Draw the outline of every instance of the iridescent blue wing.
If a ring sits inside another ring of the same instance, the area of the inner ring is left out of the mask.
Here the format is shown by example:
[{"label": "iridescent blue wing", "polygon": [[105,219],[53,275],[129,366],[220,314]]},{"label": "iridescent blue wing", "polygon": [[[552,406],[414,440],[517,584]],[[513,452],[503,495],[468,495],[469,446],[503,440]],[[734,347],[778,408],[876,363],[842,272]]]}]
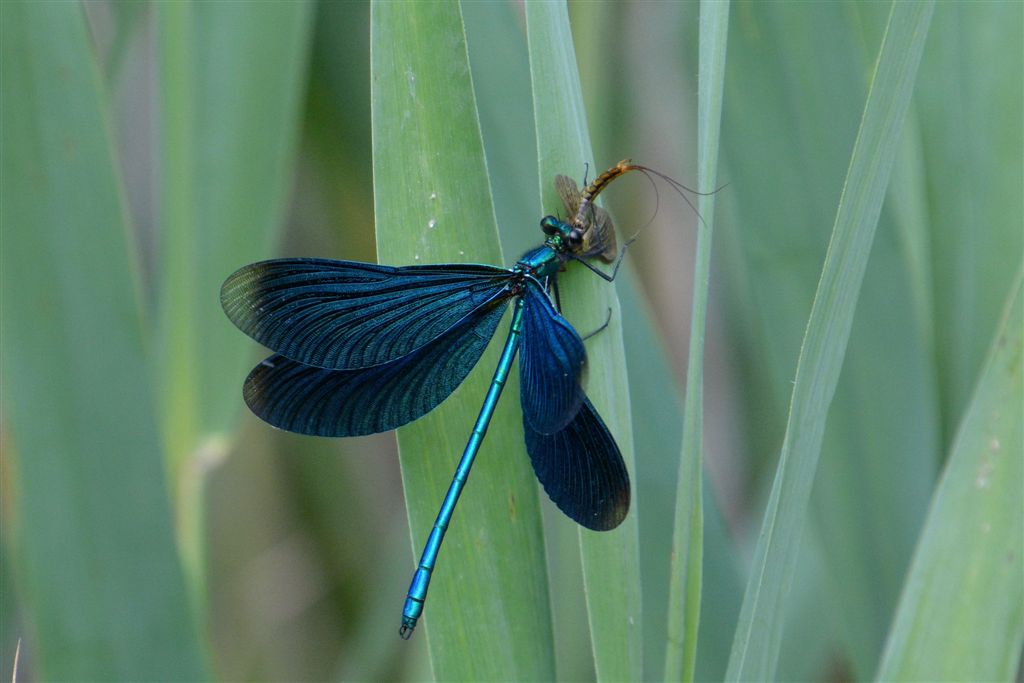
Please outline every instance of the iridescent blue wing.
[{"label": "iridescent blue wing", "polygon": [[523,337],[519,357],[521,401],[525,421],[534,431],[544,434],[552,434],[563,429],[575,415],[584,399],[584,393],[579,384],[586,356],[582,340],[576,331],[553,307],[547,295],[535,281],[526,279],[526,287],[522,294],[524,301]]},{"label": "iridescent blue wing", "polygon": [[513,276],[510,270],[484,265],[443,265],[396,267],[322,259],[293,258],[266,261],[247,265],[228,277],[221,289],[221,303],[229,319],[244,332],[273,351],[305,365],[337,369],[365,368],[387,363],[408,354],[438,338],[475,311],[485,306]]},{"label": "iridescent blue wing", "polygon": [[446,399],[465,378],[480,358],[503,314],[508,295],[493,300],[428,344],[391,362],[356,370],[336,370],[309,366],[276,354],[256,366],[245,381],[243,395],[245,402],[258,417],[278,428],[309,435],[337,437],[357,436],[391,430],[421,417]]},{"label": "iridescent blue wing", "polygon": [[562,430],[554,434],[543,434],[533,430],[524,418],[524,430],[527,449],[536,475],[550,498],[563,513],[584,527],[598,531],[610,530],[618,526],[626,516],[630,503],[630,485],[628,473],[614,439],[588,399],[584,398],[580,408],[570,423]]}]

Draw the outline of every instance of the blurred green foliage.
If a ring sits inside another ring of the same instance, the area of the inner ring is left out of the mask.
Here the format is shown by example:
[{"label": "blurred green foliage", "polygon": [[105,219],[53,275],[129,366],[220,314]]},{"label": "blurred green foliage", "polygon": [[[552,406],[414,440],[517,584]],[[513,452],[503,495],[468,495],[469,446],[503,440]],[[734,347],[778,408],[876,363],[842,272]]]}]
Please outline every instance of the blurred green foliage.
[{"label": "blurred green foliage", "polygon": [[[258,352],[219,312],[218,283],[238,265],[279,254],[375,259],[369,4],[362,3],[52,3],[0,2],[0,355],[2,387],[2,670],[10,670],[16,641],[23,638],[18,680],[155,678],[420,680],[431,677],[425,639],[397,640],[398,615],[413,563],[394,436],[327,441],[273,431],[244,411],[238,388]],[[787,603],[779,679],[867,679],[876,675],[931,502],[940,493],[912,574],[943,585],[927,561],[971,548],[956,520],[1020,525],[1021,470],[985,459],[988,477],[1003,477],[992,518],[950,513],[948,500],[978,473],[954,462],[996,396],[1005,458],[1019,458],[1020,355],[974,394],[1022,259],[1024,163],[1024,6],[1015,2],[937,4],[879,223],[825,435],[802,550]],[[697,678],[724,676],[750,557],[779,453],[800,349],[889,8],[887,3],[735,3],[730,14],[721,136],[718,206],[704,377],[705,551]],[[663,664],[669,563],[696,216],[677,196],[627,177],[605,194],[621,233],[630,234],[654,218],[627,260],[634,276],[618,285],[636,457],[633,512],[638,528],[644,678],[658,678]],[[569,7],[593,149],[590,175],[627,156],[693,185],[698,4],[577,3]],[[538,162],[533,103],[524,11],[519,3],[487,2],[461,7],[498,234],[508,263],[539,238]],[[557,677],[577,681],[595,677],[575,529],[542,496]],[[1024,632],[1019,609],[1001,625],[1000,674],[1015,669]],[[914,660],[892,652],[907,640],[908,614],[931,612],[908,590],[886,656],[891,668]],[[1020,544],[1004,572],[991,574],[1021,586]],[[426,613],[445,609],[439,592]]]}]

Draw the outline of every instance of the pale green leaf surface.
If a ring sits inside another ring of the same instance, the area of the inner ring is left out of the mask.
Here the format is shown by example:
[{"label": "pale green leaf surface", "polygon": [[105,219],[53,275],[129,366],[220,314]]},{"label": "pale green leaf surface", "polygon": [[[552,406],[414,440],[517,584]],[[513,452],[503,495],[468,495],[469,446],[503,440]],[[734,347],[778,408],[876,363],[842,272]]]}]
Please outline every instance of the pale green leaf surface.
[{"label": "pale green leaf surface", "polygon": [[[682,431],[682,403],[678,398],[671,369],[665,361],[660,339],[653,333],[650,313],[628,279],[616,285],[622,306],[623,333],[626,346],[636,452],[643,456],[637,460],[636,483],[639,506],[642,510],[641,527],[641,560],[661,565],[650,569],[651,580],[643,581],[645,622],[643,638],[657,640],[657,660],[644,659],[647,680],[672,679],[658,675],[664,662],[667,625],[665,617],[670,575],[668,559],[671,530],[666,523],[673,517],[674,477]],[[724,674],[743,589],[743,583],[733,545],[715,494],[705,475],[703,503],[703,574],[700,622],[702,634],[697,652],[695,679],[705,681],[721,680]],[[643,535],[645,528],[651,536],[645,549]],[[652,623],[648,611],[654,612],[662,618]],[[662,600],[660,612],[656,600],[659,594]]]},{"label": "pale green leaf surface", "polygon": [[1024,638],[1024,513],[1020,496],[1024,488],[1024,374],[1024,292],[1019,274],[1011,289],[1001,323],[955,439],[921,536],[877,676],[878,680],[1011,680],[1017,670]]},{"label": "pale green leaf surface", "polygon": [[834,658],[839,637],[839,620],[830,618],[837,606],[825,562],[828,556],[818,535],[806,534],[801,544],[799,561],[794,569],[792,590],[784,606],[785,634],[780,650],[779,663],[773,679],[777,681],[813,681],[818,680]]},{"label": "pale green leaf surface", "polygon": [[860,289],[905,115],[908,106],[933,7],[933,3],[895,3],[882,44],[836,218],[832,238],[808,324],[797,369],[785,439],[742,608],[727,675],[728,680],[765,680],[774,674],[782,636],[782,609],[790,584],[824,432],[825,422],[841,369]]},{"label": "pale green leaf surface", "polygon": [[[329,253],[341,258],[363,261],[376,261],[376,251],[373,218],[372,162],[370,113],[369,26],[370,7],[368,3],[317,3],[314,21],[315,31],[309,66],[306,106],[302,123],[302,140],[290,224],[283,247],[292,254]],[[346,40],[336,39],[343,34]]]},{"label": "pale green leaf surface", "polygon": [[[698,197],[698,211],[702,219],[698,228],[695,263],[689,352],[684,403],[682,445],[676,493],[665,669],[664,679],[690,681],[694,679],[701,602],[703,553],[703,504],[702,500],[704,343],[706,326],[715,200],[715,194],[703,194]],[[712,192],[717,184],[718,151],[729,10],[729,2],[702,2],[700,9],[698,104],[698,189],[706,193]]]},{"label": "pale green leaf surface", "polygon": [[307,58],[311,8],[307,2],[268,2],[246,9],[230,3],[172,4],[159,6],[158,27],[162,76],[160,133],[162,156],[160,306],[162,311],[158,367],[166,391],[163,404],[164,424],[172,460],[177,465],[193,454],[201,438],[226,432],[240,412],[239,387],[253,359],[242,351],[247,342],[225,318],[217,297],[221,283],[236,268],[270,256],[285,210]]},{"label": "pale green leaf surface", "polygon": [[537,167],[532,103],[530,99],[530,75],[525,32],[517,23],[516,7],[511,3],[466,2],[462,4],[475,90],[500,237],[507,264],[544,240],[539,226],[540,204],[537,194]]},{"label": "pale green leaf surface", "polygon": [[[723,190],[715,258],[725,257],[731,321],[743,346],[736,355],[741,364],[746,423],[755,479],[768,483],[781,440],[793,371],[845,171],[889,7],[850,3],[735,5],[731,22],[723,130]],[[898,157],[871,255],[827,427],[811,502],[814,511],[807,532],[819,535],[835,607],[823,615],[836,624],[793,625],[793,633],[824,628],[837,633],[855,677],[872,676],[934,482],[936,460],[941,451],[941,429],[927,319],[916,307],[927,284],[916,279],[926,270],[912,265],[917,244],[909,244],[906,235],[930,228],[902,223],[926,197],[908,193],[925,179],[906,177],[915,165]],[[913,126],[901,135],[900,155],[915,148]],[[799,647],[788,651],[801,660],[820,657]],[[800,563],[813,559],[802,551]],[[793,672],[802,665],[779,667]]]},{"label": "pale green leaf surface", "polygon": [[107,101],[81,5],[69,3],[11,3],[0,6],[0,96],[3,100],[2,163],[2,359],[5,423],[18,458],[4,454],[16,499],[5,520],[5,548],[16,548],[16,574],[28,616],[22,656],[44,680],[201,680],[206,667],[191,615],[176,550],[139,308],[139,285],[109,129]]},{"label": "pale green leaf surface", "polygon": [[203,489],[206,471],[227,453],[229,429],[241,410],[240,386],[254,358],[243,351],[251,346],[226,319],[219,304],[219,286],[230,273],[248,263],[269,257],[284,211],[288,190],[287,181],[296,137],[310,27],[309,2],[266,2],[250,8],[230,3],[166,3],[155,6],[160,72],[161,115],[159,123],[160,171],[158,309],[155,374],[162,388],[158,395],[166,453],[176,496],[179,535],[184,561],[197,596],[202,595]]},{"label": "pale green leaf surface", "polygon": [[[503,264],[470,76],[459,6],[430,3],[400,4],[376,2],[371,11],[372,103],[375,203],[379,260],[393,264],[464,262]],[[536,482],[524,446],[518,402],[518,378],[514,369],[451,524],[435,571],[424,615],[434,674],[440,680],[506,680],[554,678],[553,639]],[[480,408],[504,337],[501,325],[495,341],[467,382],[437,410],[399,432],[402,472],[415,552],[418,556]],[[395,596],[395,626],[398,630],[402,596]]]},{"label": "pale green leaf surface", "polygon": [[[542,205],[546,212],[555,212],[561,209],[552,185],[555,174],[573,174],[593,160],[566,7],[560,3],[529,3],[525,6],[539,159]],[[608,533],[579,530],[588,612],[597,678],[602,681],[642,680],[641,613],[641,592],[639,580],[637,501],[634,496],[632,512],[618,529]],[[579,330],[597,329],[612,311],[609,328],[586,342],[589,367],[587,393],[616,439],[630,473],[635,473],[628,385],[623,357],[621,317],[614,288],[583,268],[570,266],[559,280],[563,309],[571,323]]]},{"label": "pale green leaf surface", "polygon": [[[944,430],[944,443],[948,444],[957,429],[990,344],[990,332],[998,321],[1006,283],[1014,276],[1024,245],[1024,209],[1019,199],[1024,182],[1024,128],[1021,124],[1024,84],[1024,2],[951,2],[941,3],[926,51],[916,94],[925,162],[935,306],[935,346]],[[940,449],[935,458],[940,464],[944,450]]]}]

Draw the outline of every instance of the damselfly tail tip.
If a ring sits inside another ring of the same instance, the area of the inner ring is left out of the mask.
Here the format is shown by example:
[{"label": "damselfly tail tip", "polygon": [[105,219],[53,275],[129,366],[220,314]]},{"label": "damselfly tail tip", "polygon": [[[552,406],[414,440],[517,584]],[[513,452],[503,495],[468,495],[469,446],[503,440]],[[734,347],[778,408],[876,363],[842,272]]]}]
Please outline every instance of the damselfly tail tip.
[{"label": "damselfly tail tip", "polygon": [[415,628],[415,622],[416,621],[404,616],[399,633],[401,639],[405,640],[409,640],[411,637]]}]

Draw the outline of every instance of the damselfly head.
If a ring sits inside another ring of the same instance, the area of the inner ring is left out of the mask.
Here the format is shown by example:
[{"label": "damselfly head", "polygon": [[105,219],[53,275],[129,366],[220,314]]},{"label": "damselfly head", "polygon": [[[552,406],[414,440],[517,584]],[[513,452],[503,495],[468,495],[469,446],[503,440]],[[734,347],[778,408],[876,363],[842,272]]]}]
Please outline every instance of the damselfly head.
[{"label": "damselfly head", "polygon": [[542,231],[547,235],[551,236],[564,234],[567,226],[559,219],[552,215],[548,215],[541,219],[540,224]]},{"label": "damselfly head", "polygon": [[542,230],[548,237],[544,244],[561,254],[568,252],[575,253],[581,238],[581,231],[554,216],[544,216],[540,223]]}]

